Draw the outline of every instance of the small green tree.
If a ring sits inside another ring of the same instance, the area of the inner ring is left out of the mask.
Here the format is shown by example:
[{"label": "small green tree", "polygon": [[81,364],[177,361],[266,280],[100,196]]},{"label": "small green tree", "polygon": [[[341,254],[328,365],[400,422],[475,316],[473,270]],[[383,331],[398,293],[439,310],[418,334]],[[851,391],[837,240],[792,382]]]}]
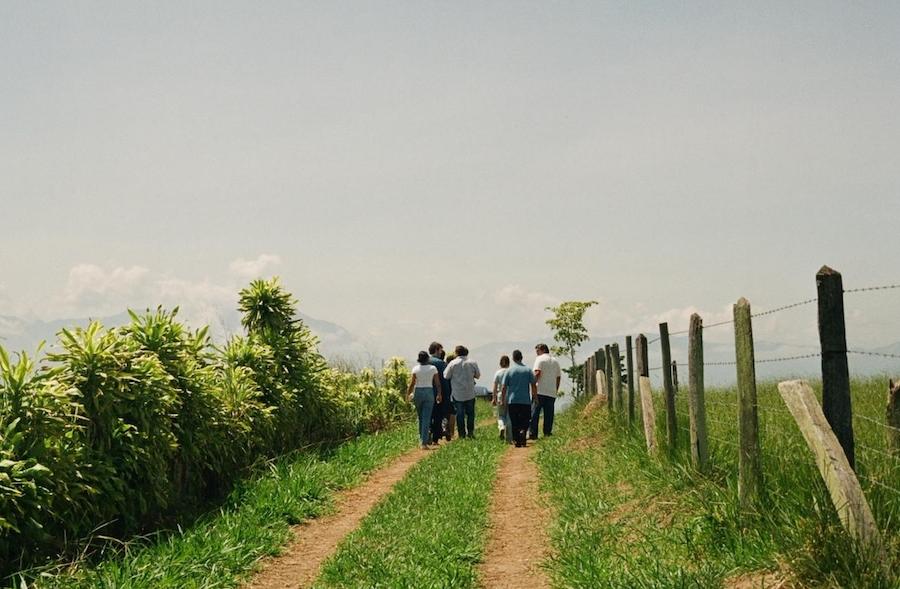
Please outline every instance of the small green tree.
[{"label": "small green tree", "polygon": [[599,303],[596,301],[566,301],[555,307],[547,307],[546,310],[553,313],[553,317],[546,320],[546,324],[553,330],[553,336],[556,343],[551,349],[554,355],[561,356],[568,356],[571,363],[570,367],[564,369],[572,383],[572,391],[576,390],[580,371],[575,361],[575,354],[580,345],[589,339],[588,333],[583,323],[583,317],[586,311],[592,306]]}]

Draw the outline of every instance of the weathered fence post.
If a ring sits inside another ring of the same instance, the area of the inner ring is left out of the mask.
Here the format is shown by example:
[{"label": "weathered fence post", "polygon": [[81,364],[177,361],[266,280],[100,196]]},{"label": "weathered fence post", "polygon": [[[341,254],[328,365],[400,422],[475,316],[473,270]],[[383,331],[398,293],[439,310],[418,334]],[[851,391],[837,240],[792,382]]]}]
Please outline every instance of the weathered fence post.
[{"label": "weathered fence post", "polygon": [[900,457],[900,381],[895,384],[893,380],[889,380],[889,384],[888,397],[886,411],[886,432],[888,453],[892,454],[897,457]]},{"label": "weathered fence post", "polygon": [[649,453],[655,454],[657,450],[655,429],[656,425],[655,412],[653,403],[651,385],[649,377],[648,348],[647,338],[641,333],[637,339],[637,356],[639,391],[641,399],[642,418],[645,437],[646,442]]},{"label": "weathered fence post", "polygon": [[649,377],[648,345],[648,341],[645,335],[640,334],[637,339],[637,371],[639,376]]},{"label": "weathered fence post", "polygon": [[610,346],[610,354],[612,358],[611,372],[616,409],[621,413],[624,407],[623,396],[623,389],[621,375],[621,371],[619,347],[618,343],[615,343]]},{"label": "weathered fence post", "polygon": [[706,471],[708,464],[708,448],[705,405],[704,366],[702,327],[702,320],[698,314],[693,314],[690,319],[688,361],[690,434],[691,444],[691,456],[694,467],[701,471]]},{"label": "weathered fence post", "polygon": [[842,523],[851,536],[872,552],[883,557],[880,532],[856,476],[826,419],[809,384],[804,381],[779,382],[778,390],[798,425],[812,453]]},{"label": "weathered fence post", "polygon": [[590,374],[590,357],[587,357],[584,361],[582,367],[582,383],[583,393],[585,397],[591,397]]},{"label": "weathered fence post", "polygon": [[597,372],[603,370],[605,375],[605,367],[603,355],[603,350],[596,350],[593,355],[592,376],[595,394],[601,394],[601,384],[597,376]]},{"label": "weathered fence post", "polygon": [[583,370],[584,390],[585,397],[590,397],[594,395],[592,379],[593,366],[593,356],[589,356],[585,361]]},{"label": "weathered fence post", "polygon": [[667,323],[659,323],[660,340],[662,353],[662,369],[666,416],[668,451],[673,454],[677,443],[677,420],[675,402],[675,393],[672,380],[670,343]]},{"label": "weathered fence post", "polygon": [[851,467],[855,469],[855,456],[850,389],[843,296],[842,274],[824,265],[816,275],[816,281],[818,297],[818,318],[821,349],[822,381],[823,385],[822,410],[844,451]]},{"label": "weathered fence post", "polygon": [[610,411],[615,407],[616,401],[616,395],[612,388],[612,372],[613,368],[612,361],[612,351],[608,345],[603,347],[603,351],[606,359],[604,363],[606,366],[606,392],[609,397],[609,401],[608,403]]},{"label": "weathered fence post", "polygon": [[673,385],[674,391],[677,393],[679,389],[678,370],[677,363],[678,362],[673,360],[671,364],[671,368]]},{"label": "weathered fence post", "polygon": [[738,489],[741,508],[747,510],[753,508],[759,499],[762,486],[762,475],[760,461],[755,364],[750,303],[742,297],[734,306],[733,311],[734,320],[739,414],[739,474]]},{"label": "weathered fence post", "polygon": [[627,356],[626,363],[627,376],[628,398],[628,421],[629,425],[633,425],[635,418],[635,398],[634,372],[633,357],[632,336],[626,336],[626,352]]}]

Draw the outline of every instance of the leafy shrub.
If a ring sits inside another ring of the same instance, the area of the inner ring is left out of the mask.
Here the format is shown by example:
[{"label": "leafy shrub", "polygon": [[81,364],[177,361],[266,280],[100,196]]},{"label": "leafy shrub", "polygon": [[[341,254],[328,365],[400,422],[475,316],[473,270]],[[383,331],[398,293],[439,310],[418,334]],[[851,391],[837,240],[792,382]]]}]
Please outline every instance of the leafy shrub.
[{"label": "leafy shrub", "polygon": [[38,366],[24,353],[14,363],[0,347],[0,576],[74,548],[72,541],[86,537],[102,526],[104,535],[126,535],[153,527],[164,516],[175,515],[224,492],[257,461],[318,441],[338,440],[354,434],[384,428],[411,415],[403,396],[408,376],[403,359],[393,359],[380,376],[369,370],[351,374],[329,368],[317,349],[317,339],[296,316],[296,301],[275,280],[255,280],[239,294],[246,334],[232,337],[220,349],[211,345],[206,328],[193,332],[177,320],[178,309],[131,313],[131,324],[110,331],[98,323],[59,332],[61,350],[47,356]]}]

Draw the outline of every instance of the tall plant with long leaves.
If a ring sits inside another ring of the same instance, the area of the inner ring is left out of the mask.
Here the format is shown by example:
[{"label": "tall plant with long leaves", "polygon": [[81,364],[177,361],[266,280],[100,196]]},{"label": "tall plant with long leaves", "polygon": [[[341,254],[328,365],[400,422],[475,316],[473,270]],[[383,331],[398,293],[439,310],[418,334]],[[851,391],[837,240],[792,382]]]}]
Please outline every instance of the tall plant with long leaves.
[{"label": "tall plant with long leaves", "polygon": [[62,330],[60,334],[61,351],[49,355],[50,360],[60,365],[59,380],[78,391],[85,418],[84,437],[90,464],[90,482],[105,500],[94,505],[101,521],[116,521],[122,530],[136,529],[143,520],[152,518],[170,502],[170,465],[176,454],[177,444],[172,417],[180,410],[180,398],[171,378],[157,355],[142,349],[136,341],[113,330],[105,330],[99,322],[92,322],[86,329]]},{"label": "tall plant with long leaves", "polygon": [[243,324],[251,341],[268,347],[271,351],[277,377],[279,398],[271,399],[276,409],[275,415],[279,437],[276,444],[282,449],[294,446],[299,438],[314,439],[325,433],[321,425],[334,419],[340,411],[321,382],[327,364],[318,351],[316,338],[297,316],[295,299],[281,285],[276,277],[268,280],[255,280],[240,292],[239,303]]}]

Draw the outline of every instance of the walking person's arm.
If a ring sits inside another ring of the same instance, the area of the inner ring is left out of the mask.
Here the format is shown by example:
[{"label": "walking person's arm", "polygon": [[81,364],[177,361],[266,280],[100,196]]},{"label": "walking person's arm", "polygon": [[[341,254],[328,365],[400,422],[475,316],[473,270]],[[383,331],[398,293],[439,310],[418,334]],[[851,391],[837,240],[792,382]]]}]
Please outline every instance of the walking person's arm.
[{"label": "walking person's arm", "polygon": [[501,402],[500,400],[501,405],[506,403],[508,389],[507,385],[503,384],[501,391]]},{"label": "walking person's arm", "polygon": [[536,382],[532,382],[530,386],[532,403],[538,402],[537,401],[537,387]]},{"label": "walking person's arm", "polygon": [[407,392],[408,401],[412,401],[413,397],[413,392],[415,387],[416,381],[416,375],[412,373],[411,377]]},{"label": "walking person's arm", "polygon": [[492,405],[497,406],[495,405],[502,404],[503,403],[498,403],[498,382],[496,378],[495,379],[493,383],[492,398]]},{"label": "walking person's arm", "polygon": [[437,390],[436,402],[441,404],[443,397],[442,389],[439,376],[436,372],[433,376],[433,385]]}]

